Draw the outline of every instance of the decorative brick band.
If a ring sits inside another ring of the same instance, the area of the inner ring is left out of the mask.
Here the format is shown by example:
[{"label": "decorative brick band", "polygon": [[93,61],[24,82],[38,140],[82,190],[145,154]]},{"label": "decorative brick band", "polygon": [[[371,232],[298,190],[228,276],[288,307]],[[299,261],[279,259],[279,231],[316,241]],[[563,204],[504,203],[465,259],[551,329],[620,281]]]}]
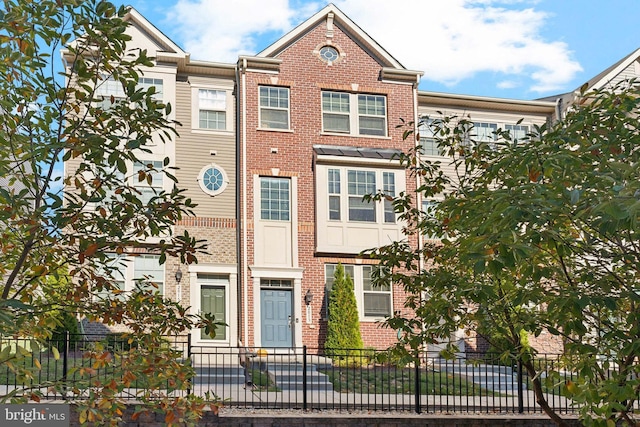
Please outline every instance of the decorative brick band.
[{"label": "decorative brick band", "polygon": [[196,217],[189,217],[177,222],[176,221],[176,225],[185,226],[199,227],[218,228],[236,228],[236,220],[232,218],[218,218]]}]

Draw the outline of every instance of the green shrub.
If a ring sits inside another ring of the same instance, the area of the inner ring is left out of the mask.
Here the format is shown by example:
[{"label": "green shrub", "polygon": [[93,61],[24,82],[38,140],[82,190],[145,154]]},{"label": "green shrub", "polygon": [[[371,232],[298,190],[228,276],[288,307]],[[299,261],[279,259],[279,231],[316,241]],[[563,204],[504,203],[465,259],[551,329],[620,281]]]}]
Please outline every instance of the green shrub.
[{"label": "green shrub", "polygon": [[57,321],[58,321],[58,325],[54,330],[51,337],[52,343],[59,351],[63,351],[65,347],[65,333],[69,332],[69,347],[71,350],[75,349],[80,337],[80,333],[77,319],[76,319],[75,315],[65,311],[60,311]]},{"label": "green shrub", "polygon": [[351,278],[346,274],[343,266],[339,263],[335,270],[333,286],[329,296],[327,334],[324,346],[327,356],[352,365],[359,365],[363,364],[362,352],[363,346],[360,330],[360,324],[356,301]]}]

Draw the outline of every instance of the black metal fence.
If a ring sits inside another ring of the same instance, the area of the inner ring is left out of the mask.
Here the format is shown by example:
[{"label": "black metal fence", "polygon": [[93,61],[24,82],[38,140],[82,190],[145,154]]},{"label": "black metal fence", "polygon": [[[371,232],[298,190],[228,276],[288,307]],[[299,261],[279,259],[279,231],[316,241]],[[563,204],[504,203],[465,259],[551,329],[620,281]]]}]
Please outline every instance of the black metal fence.
[{"label": "black metal fence", "polygon": [[[175,356],[185,363],[190,363],[195,373],[190,386],[184,393],[213,393],[224,400],[226,406],[253,408],[323,409],[344,410],[438,412],[463,413],[541,413],[532,390],[531,381],[519,366],[506,364],[488,354],[461,354],[453,359],[443,359],[436,354],[424,353],[418,359],[401,360],[388,351],[368,350],[336,350],[329,352],[319,348],[245,348],[192,345],[189,335],[166,338],[167,345],[176,351]],[[130,350],[133,343],[117,336],[91,335],[67,336],[58,341],[52,341],[43,346],[25,339],[0,338],[0,353],[24,355],[13,362],[0,364],[0,394],[23,393],[35,390],[45,399],[62,399],[74,396],[69,392],[90,378],[114,378],[117,382],[118,368],[111,363],[97,368],[90,361],[92,352],[97,348],[115,353]],[[562,381],[557,384],[545,384],[546,397],[551,407],[559,413],[574,413],[578,409],[562,392],[565,382],[573,379],[573,373],[562,371]],[[560,355],[538,355],[537,363],[542,371],[558,371]],[[135,393],[121,396],[135,398]]]}]

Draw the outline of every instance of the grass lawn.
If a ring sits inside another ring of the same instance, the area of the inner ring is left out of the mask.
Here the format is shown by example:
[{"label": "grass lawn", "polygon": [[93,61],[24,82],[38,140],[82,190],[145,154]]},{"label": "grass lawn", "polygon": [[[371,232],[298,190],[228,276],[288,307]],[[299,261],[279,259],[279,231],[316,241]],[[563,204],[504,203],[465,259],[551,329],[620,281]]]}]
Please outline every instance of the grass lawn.
[{"label": "grass lawn", "polygon": [[[337,367],[320,371],[328,376],[333,386],[335,391],[348,393],[375,394],[379,393],[394,394],[414,394],[416,385],[414,368],[400,368],[389,366],[375,366],[373,367],[353,367],[345,368]],[[419,378],[421,394],[438,395],[464,395],[468,396],[479,395],[487,396],[494,393],[481,388],[458,375],[432,370],[421,369]]]}]

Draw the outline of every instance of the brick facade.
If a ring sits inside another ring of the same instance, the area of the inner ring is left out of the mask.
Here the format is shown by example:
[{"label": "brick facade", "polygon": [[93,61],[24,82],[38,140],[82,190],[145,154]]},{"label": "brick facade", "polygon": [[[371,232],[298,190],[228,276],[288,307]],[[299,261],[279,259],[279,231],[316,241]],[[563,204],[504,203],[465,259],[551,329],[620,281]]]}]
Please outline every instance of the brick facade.
[{"label": "brick facade", "polygon": [[[277,176],[296,177],[298,205],[297,228],[297,266],[303,269],[300,296],[310,290],[314,297],[312,304],[313,323],[302,322],[302,343],[311,346],[322,346],[326,332],[325,305],[325,264],[339,262],[346,264],[370,263],[370,261],[353,256],[318,254],[315,249],[317,232],[315,175],[313,146],[317,144],[341,146],[396,149],[406,152],[414,143],[410,140],[404,142],[401,129],[395,129],[401,118],[410,121],[415,117],[413,85],[385,82],[381,81],[382,69],[381,61],[366,51],[338,26],[334,27],[331,44],[346,56],[330,65],[320,60],[315,52],[327,42],[327,22],[322,21],[275,57],[281,61],[277,75],[247,70],[245,84],[246,104],[241,106],[246,112],[246,148],[247,167],[246,193],[247,216],[251,222],[254,214],[254,190],[251,179],[252,175],[271,176],[277,168]],[[321,90],[337,90],[352,93],[369,93],[387,96],[387,137],[362,137],[322,134]],[[262,130],[259,125],[259,85],[288,87],[290,92],[290,129],[286,131]],[[361,322],[361,329],[365,346],[383,348],[396,341],[396,331],[384,328],[376,322]],[[255,226],[248,224],[248,239],[247,264],[254,265]],[[393,310],[402,310],[404,296],[401,290],[393,289]],[[415,188],[415,181],[407,175],[407,188]],[[250,329],[257,323],[249,312]],[[249,306],[254,305],[252,291],[249,291]]]}]

